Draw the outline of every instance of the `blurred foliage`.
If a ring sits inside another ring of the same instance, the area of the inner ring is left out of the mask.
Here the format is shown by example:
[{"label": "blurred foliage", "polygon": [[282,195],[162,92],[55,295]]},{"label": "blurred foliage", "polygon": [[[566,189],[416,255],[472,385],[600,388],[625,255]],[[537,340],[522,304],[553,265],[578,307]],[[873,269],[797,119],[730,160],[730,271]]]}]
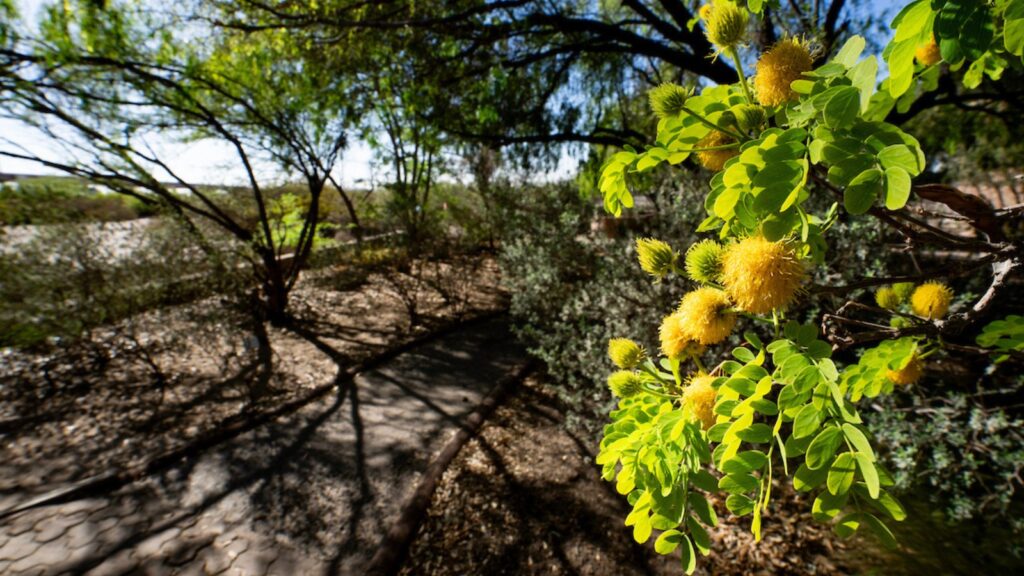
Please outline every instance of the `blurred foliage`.
[{"label": "blurred foliage", "polygon": [[227,263],[233,256],[229,250],[218,254],[219,259],[209,258],[191,235],[174,219],[164,218],[130,227],[120,224],[61,224],[39,228],[30,239],[0,252],[0,340],[0,346],[29,346],[77,339],[91,329],[112,323],[155,307],[185,302],[216,293],[230,295],[241,291],[243,270],[237,260]]},{"label": "blurred foliage", "polygon": [[19,180],[16,184],[6,183],[0,187],[0,224],[9,225],[46,224],[65,222],[85,222],[90,221],[107,222],[122,221],[151,216],[158,212],[156,203],[146,203],[137,198],[114,193],[91,191],[85,181],[64,177],[40,177]]}]

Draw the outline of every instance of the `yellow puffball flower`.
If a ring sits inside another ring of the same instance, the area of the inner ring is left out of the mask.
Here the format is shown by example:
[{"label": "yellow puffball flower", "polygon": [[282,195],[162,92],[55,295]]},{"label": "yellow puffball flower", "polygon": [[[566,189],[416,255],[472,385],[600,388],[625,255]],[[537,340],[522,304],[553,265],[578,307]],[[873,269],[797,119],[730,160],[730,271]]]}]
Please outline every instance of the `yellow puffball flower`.
[{"label": "yellow puffball flower", "polygon": [[609,389],[616,397],[623,398],[627,398],[639,394],[643,389],[642,380],[639,374],[630,371],[623,370],[612,373],[609,377],[607,381]]},{"label": "yellow puffball flower", "polygon": [[726,50],[736,47],[745,39],[750,16],[749,12],[744,8],[738,6],[729,0],[714,0],[709,10],[701,8],[700,13],[704,21],[707,39],[720,50]]},{"label": "yellow puffball flower", "polygon": [[[712,150],[705,150],[697,153],[699,163],[706,168],[714,172],[721,170],[729,159],[735,156],[739,153],[738,146],[735,147]],[[717,130],[713,130],[696,144],[695,148],[712,148],[736,143],[735,139],[722,132]]]},{"label": "yellow puffball flower", "polygon": [[802,74],[811,70],[813,61],[806,45],[798,40],[790,38],[779,41],[768,51],[761,56],[756,65],[754,85],[758,102],[764,106],[775,106],[797,99],[798,95],[791,89],[791,83],[801,78]]},{"label": "yellow puffball flower", "polygon": [[703,287],[686,294],[683,298],[677,311],[679,315],[681,324],[692,340],[703,345],[711,345],[719,343],[729,336],[736,324],[736,313],[726,311],[732,306],[727,294],[718,288]]},{"label": "yellow puffball flower", "polygon": [[663,276],[672,270],[676,258],[675,254],[671,248],[666,242],[652,238],[638,238],[636,241],[636,247],[638,258],[641,268],[649,274],[658,278]]},{"label": "yellow puffball flower", "polygon": [[875,294],[875,301],[879,307],[890,310],[894,310],[899,307],[901,300],[898,294],[890,287],[882,287],[877,290]]},{"label": "yellow puffball flower", "polygon": [[688,346],[691,343],[689,335],[680,320],[681,316],[678,312],[665,317],[663,320],[659,330],[659,338],[661,346],[661,352],[667,357],[673,359],[677,359],[683,356],[687,352]]},{"label": "yellow puffball flower", "polygon": [[785,242],[771,242],[760,236],[751,236],[728,247],[724,253],[721,279],[730,297],[740,309],[757,314],[764,314],[789,305],[795,298],[805,275],[805,268],[790,245]]},{"label": "yellow puffball flower", "polygon": [[953,291],[943,284],[936,282],[928,282],[917,287],[911,297],[911,306],[914,313],[919,316],[933,320],[942,318],[947,312],[953,297]]},{"label": "yellow puffball flower", "polygon": [[702,373],[692,377],[689,383],[684,389],[682,395],[682,401],[684,409],[684,413],[701,422],[703,429],[707,429],[714,425],[716,420],[714,408],[717,395],[717,391],[712,385],[715,377]]},{"label": "yellow puffball flower", "polygon": [[632,340],[625,338],[610,339],[608,345],[608,354],[613,363],[620,368],[627,369],[633,369],[645,359],[645,353],[642,347]]},{"label": "yellow puffball flower", "polygon": [[706,20],[710,17],[713,6],[709,3],[710,4],[705,4],[700,7],[698,11],[699,17],[704,20]]},{"label": "yellow puffball flower", "polygon": [[915,383],[920,379],[923,374],[924,369],[924,365],[920,358],[915,353],[911,360],[902,369],[896,370],[887,370],[886,377],[895,384],[900,385],[910,385]]},{"label": "yellow puffball flower", "polygon": [[933,35],[927,42],[918,46],[915,51],[915,57],[919,63],[925,66],[930,66],[936,64],[942,60],[941,51]]}]

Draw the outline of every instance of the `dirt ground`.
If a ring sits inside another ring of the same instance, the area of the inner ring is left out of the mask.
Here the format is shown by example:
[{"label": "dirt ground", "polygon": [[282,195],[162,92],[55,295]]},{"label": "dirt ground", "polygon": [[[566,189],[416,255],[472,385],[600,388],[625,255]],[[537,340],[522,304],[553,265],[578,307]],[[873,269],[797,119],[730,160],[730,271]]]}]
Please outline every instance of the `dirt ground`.
[{"label": "dirt ground", "polygon": [[[652,543],[637,546],[623,521],[629,510],[624,498],[600,478],[592,453],[598,440],[573,436],[563,424],[564,410],[540,378],[531,378],[488,420],[478,437],[467,443],[445,474],[403,569],[403,575],[522,574],[616,576],[648,574],[682,575],[678,553],[663,558],[654,552]],[[698,574],[734,575],[775,574],[843,574],[849,571],[836,560],[850,543],[838,541],[829,529],[810,518],[809,507],[781,482],[775,487],[771,513],[765,518],[762,543],[755,543],[749,532],[749,518],[731,519],[722,502],[716,503],[720,526],[710,532],[715,546],[710,556],[698,560]]]},{"label": "dirt ground", "polygon": [[268,328],[273,354],[261,359],[250,319],[219,297],[179,307],[153,311],[96,331],[76,343],[59,343],[46,350],[0,349],[0,508],[67,483],[145,462],[157,455],[179,447],[233,419],[245,418],[277,407],[333,380],[340,366],[355,364],[440,327],[506,306],[494,260],[476,257],[452,263],[420,263],[404,273],[356,275],[344,268],[328,268],[305,274],[294,292],[290,306],[296,320],[287,328]]}]

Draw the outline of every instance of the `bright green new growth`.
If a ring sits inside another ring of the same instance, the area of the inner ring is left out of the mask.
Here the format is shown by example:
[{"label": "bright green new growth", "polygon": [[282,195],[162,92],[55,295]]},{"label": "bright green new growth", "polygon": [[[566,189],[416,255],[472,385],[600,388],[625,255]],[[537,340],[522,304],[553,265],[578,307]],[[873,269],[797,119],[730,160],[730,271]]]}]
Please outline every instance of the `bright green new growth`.
[{"label": "bright green new growth", "polygon": [[645,358],[645,353],[642,347],[632,340],[625,338],[616,338],[610,340],[608,344],[608,356],[617,367],[624,369],[632,369],[638,366]]},{"label": "bright green new growth", "polygon": [[892,285],[892,289],[898,298],[900,303],[908,302],[915,289],[915,284],[911,282],[905,282]]},{"label": "bright green new growth", "polygon": [[709,239],[705,239],[691,246],[687,251],[685,257],[685,267],[687,275],[695,281],[707,284],[717,283],[721,272],[724,247],[716,241]]},{"label": "bright green new growth", "polygon": [[648,95],[650,104],[656,116],[660,119],[679,116],[685,108],[686,101],[690,94],[688,90],[674,83],[664,83],[648,91]]},{"label": "bright green new growth", "polygon": [[638,373],[626,370],[621,370],[613,373],[608,377],[608,387],[615,396],[621,398],[629,398],[638,394],[643,390],[643,381]]},{"label": "bright green new growth", "polygon": [[[756,104],[739,67],[736,83],[709,86],[669,106],[666,87],[651,92],[651,102],[660,120],[654,144],[641,151],[627,148],[612,155],[604,164],[599,184],[607,211],[616,215],[633,206],[630,175],[698,159],[708,168],[708,155],[722,154],[703,204],[707,215],[696,232],[717,234],[719,238],[696,243],[684,253],[685,272],[698,283],[730,285],[730,277],[749,279],[750,289],[734,290],[753,302],[766,297],[763,278],[778,284],[778,274],[758,272],[759,254],[722,267],[723,245],[751,238],[789,246],[800,276],[828,263],[829,235],[842,212],[852,217],[901,212],[912,199],[914,181],[928,165],[920,142],[889,120],[898,105],[907,106],[935,80],[936,66],[914,67],[914,49],[934,34],[947,64],[972,61],[964,82],[977,85],[983,73],[997,80],[1010,55],[1024,56],[1024,9],[1019,1],[990,3],[911,1],[892,24],[897,33],[884,54],[890,78],[879,78],[879,58],[863,54],[868,42],[854,35],[826,62],[814,69],[806,42],[791,39],[775,60],[799,71],[791,78],[770,66],[759,67],[753,86],[777,84],[772,116]],[[774,480],[784,473],[799,492],[810,492],[814,519],[832,524],[838,536],[849,537],[860,529],[870,529],[885,545],[896,545],[886,522],[904,520],[906,513],[888,490],[894,481],[876,459],[872,436],[859,415],[856,402],[894,392],[894,383],[917,380],[924,357],[942,348],[940,341],[922,336],[886,340],[863,350],[858,363],[844,367],[830,359],[837,338],[822,339],[817,324],[781,323],[777,304],[756,309],[731,296],[734,305],[776,328],[770,342],[761,331],[744,333],[745,344],[733,350],[733,357],[709,362],[703,350],[690,350],[689,331],[671,314],[661,328],[662,361],[644,363],[640,392],[619,402],[605,433],[597,463],[634,508],[626,521],[638,543],[654,540],[655,551],[666,555],[679,549],[686,572],[694,571],[696,553],[707,554],[711,546],[705,526],[714,526],[715,517],[689,507],[691,502],[705,502],[703,493],[722,495],[731,514],[751,517],[751,531],[758,540]],[[699,11],[703,26],[717,53],[737,62],[750,17],[746,10],[727,0],[716,0]],[[952,293],[935,285],[913,297],[913,283],[882,287],[873,295],[878,306],[891,312],[910,304],[917,315],[937,320],[947,313]],[[715,378],[714,423],[705,432],[684,422],[681,375],[692,370]],[[1008,319],[987,328],[977,342],[1009,358],[1024,353],[1024,321]],[[643,240],[636,243],[643,269],[659,278],[675,268],[675,255],[663,241]],[[917,321],[865,307],[882,339]],[[860,319],[843,317],[851,331]],[[769,90],[759,89],[756,95],[763,104]],[[750,3],[751,11],[760,12],[763,2]],[[977,26],[959,26],[973,17]],[[628,383],[629,373],[613,377]],[[822,200],[835,205],[822,210]]]},{"label": "bright green new growth", "polygon": [[643,270],[656,278],[660,278],[672,271],[677,257],[673,250],[666,242],[652,238],[637,238],[636,243],[636,248],[640,265]]}]

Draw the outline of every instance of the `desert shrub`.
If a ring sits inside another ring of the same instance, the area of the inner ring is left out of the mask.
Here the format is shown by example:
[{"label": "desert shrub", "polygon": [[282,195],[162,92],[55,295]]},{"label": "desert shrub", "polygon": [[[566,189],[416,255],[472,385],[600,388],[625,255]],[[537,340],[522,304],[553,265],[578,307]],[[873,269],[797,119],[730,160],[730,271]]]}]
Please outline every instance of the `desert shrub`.
[{"label": "desert shrub", "polygon": [[49,340],[74,339],[93,328],[122,319],[154,307],[188,301],[215,292],[233,292],[240,286],[240,262],[228,250],[212,259],[177,221],[169,217],[138,224],[57,224],[38,226],[32,238],[4,251],[0,256],[0,346],[32,346]]},{"label": "desert shrub", "polygon": [[157,211],[157,205],[132,197],[118,194],[91,191],[84,181],[65,177],[40,177],[20,180],[17,185],[7,184],[0,186],[0,223],[7,225],[23,225],[71,222],[111,222],[124,221],[154,215]]},{"label": "desert shrub", "polygon": [[516,195],[502,200],[504,227],[500,257],[504,282],[511,296],[511,308],[519,335],[529,341],[531,353],[543,361],[560,385],[560,393],[575,412],[569,422],[593,430],[600,414],[607,410],[610,397],[605,387],[594,385],[603,379],[607,339],[625,334],[645,334],[651,342],[657,341],[650,327],[657,325],[663,310],[678,300],[685,288],[677,283],[651,284],[647,276],[634,265],[636,256],[634,246],[636,233],[665,236],[681,243],[694,239],[692,228],[684,224],[697,213],[694,199],[700,190],[687,180],[675,188],[666,185],[652,186],[653,207],[638,230],[608,236],[602,228],[601,211],[593,199],[580,196],[574,183],[520,187]]}]

